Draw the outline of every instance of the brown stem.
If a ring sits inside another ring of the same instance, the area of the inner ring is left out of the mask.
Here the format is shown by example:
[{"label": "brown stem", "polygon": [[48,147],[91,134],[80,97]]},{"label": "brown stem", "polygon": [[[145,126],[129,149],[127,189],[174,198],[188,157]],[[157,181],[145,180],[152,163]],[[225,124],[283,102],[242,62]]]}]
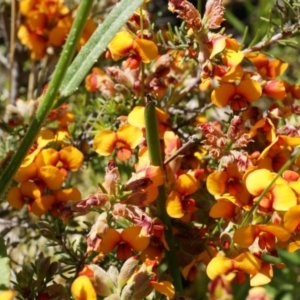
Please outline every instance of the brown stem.
[{"label": "brown stem", "polygon": [[300,29],[300,23],[298,22],[288,27],[281,32],[274,35],[271,39],[266,42],[262,41],[251,47],[243,50],[243,53],[246,53],[258,51],[262,50],[262,49],[267,47],[293,34],[295,31]]}]

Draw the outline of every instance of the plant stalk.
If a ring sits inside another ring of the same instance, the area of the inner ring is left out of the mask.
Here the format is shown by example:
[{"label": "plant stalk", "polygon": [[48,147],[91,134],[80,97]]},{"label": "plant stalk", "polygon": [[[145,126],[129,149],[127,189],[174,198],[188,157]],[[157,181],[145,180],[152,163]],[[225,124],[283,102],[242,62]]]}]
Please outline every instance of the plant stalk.
[{"label": "plant stalk", "polygon": [[[164,184],[158,187],[159,193],[156,201],[157,213],[158,218],[162,221],[165,226],[165,238],[170,250],[165,250],[165,254],[169,270],[174,283],[175,289],[180,295],[183,295],[183,291],[181,278],[181,274],[177,259],[175,245],[172,230],[171,220],[166,211],[165,205],[167,196],[165,186]],[[155,106],[152,100],[149,100],[146,105],[145,112],[145,116],[146,136],[147,142],[150,161],[151,165],[160,166],[163,170],[163,165],[158,129],[158,124]]]}]

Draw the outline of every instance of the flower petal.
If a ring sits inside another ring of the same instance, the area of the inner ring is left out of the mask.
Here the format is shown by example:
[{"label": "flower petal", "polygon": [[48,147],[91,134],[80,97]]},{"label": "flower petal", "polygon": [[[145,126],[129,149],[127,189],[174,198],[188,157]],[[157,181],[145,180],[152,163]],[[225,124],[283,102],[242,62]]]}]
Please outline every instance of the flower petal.
[{"label": "flower petal", "polygon": [[274,176],[269,170],[265,169],[258,169],[258,170],[251,171],[253,172],[247,174],[245,181],[246,186],[249,193],[255,196],[259,196],[270,183],[274,178]]},{"label": "flower petal", "polygon": [[259,233],[259,229],[254,225],[247,225],[249,226],[244,226],[237,229],[234,233],[233,237],[233,241],[243,248],[246,248],[253,244],[254,241],[256,237]]},{"label": "flower petal", "polygon": [[184,212],[182,207],[181,198],[180,194],[176,191],[172,191],[167,198],[166,203],[166,210],[169,216],[173,218],[180,218],[184,216]]},{"label": "flower petal", "polygon": [[150,241],[150,238],[146,236],[140,236],[140,235],[142,228],[143,227],[137,226],[133,226],[124,229],[121,234],[121,237],[123,241],[128,243],[133,249],[137,251],[141,251],[145,250],[148,246]]},{"label": "flower petal", "polygon": [[298,205],[291,207],[285,214],[283,220],[285,228],[291,232],[294,232],[297,227],[299,226],[300,222],[300,205]]},{"label": "flower petal", "polygon": [[108,45],[108,48],[111,54],[113,60],[117,61],[118,60],[127,54],[129,54],[132,49],[134,41],[134,40],[130,33],[126,31],[120,31],[122,32],[118,32]]},{"label": "flower petal", "polygon": [[84,157],[81,151],[76,148],[72,146],[68,146],[66,147],[65,147],[59,151],[59,155],[60,159],[63,164],[63,166],[73,172],[77,171],[81,168],[83,161]]},{"label": "flower petal", "polygon": [[173,299],[175,295],[175,289],[173,285],[168,281],[164,281],[158,282],[151,281],[150,283],[153,288],[161,294],[162,294],[168,297],[168,299]]},{"label": "flower petal", "polygon": [[210,217],[215,218],[232,218],[236,215],[235,214],[236,205],[229,201],[224,199],[218,199],[218,200],[211,208],[209,214]]},{"label": "flower petal", "polygon": [[215,196],[217,195],[221,195],[225,193],[226,189],[227,180],[229,179],[227,174],[226,172],[222,172],[216,171],[218,172],[211,173],[207,178],[206,184],[208,192],[213,195]]},{"label": "flower petal", "polygon": [[242,80],[237,86],[236,89],[238,94],[243,96],[248,102],[253,102],[257,100],[261,97],[262,91],[261,85],[256,81],[251,79],[244,79],[246,80]]},{"label": "flower petal", "polygon": [[211,95],[211,101],[218,107],[223,107],[227,106],[231,99],[235,96],[236,92],[236,89],[234,85],[227,83],[221,83],[220,86],[216,87],[213,91]]},{"label": "flower petal", "polygon": [[23,198],[22,194],[19,188],[20,187],[15,186],[10,189],[9,190],[6,197],[8,202],[13,208],[17,209],[21,209],[25,203],[25,202]]},{"label": "flower petal", "polygon": [[43,166],[48,165],[56,166],[56,165],[59,160],[59,156],[58,151],[52,148],[48,148],[40,151],[37,155],[35,161],[37,168],[39,168]]},{"label": "flower petal", "polygon": [[23,196],[33,199],[35,199],[41,197],[41,191],[37,185],[33,182],[32,182],[26,181],[28,182],[23,182],[20,186],[20,190]]},{"label": "flower petal", "polygon": [[273,269],[270,263],[263,263],[262,264],[261,268],[257,274],[250,276],[250,285],[253,286],[259,286],[267,284],[272,280],[273,276]]},{"label": "flower petal", "polygon": [[30,204],[29,209],[31,212],[38,216],[40,216],[44,214],[48,211],[55,201],[55,197],[52,195],[45,195],[47,196],[43,196],[34,200],[32,204]]},{"label": "flower petal", "polygon": [[149,63],[153,60],[157,58],[158,54],[158,49],[155,43],[152,41],[144,39],[140,39],[139,38],[135,39],[133,44],[133,48],[137,53],[140,57],[144,63]]},{"label": "flower petal", "polygon": [[286,184],[276,184],[272,190],[273,207],[275,210],[282,211],[287,211],[292,207],[296,205],[297,205],[297,199],[295,194],[291,188]]},{"label": "flower petal", "polygon": [[260,231],[267,232],[275,236],[279,241],[284,242],[288,241],[291,235],[289,231],[284,227],[280,225],[276,224],[268,224],[266,225],[257,225]]},{"label": "flower petal", "polygon": [[125,124],[125,125],[120,126],[117,132],[117,139],[129,145],[131,149],[133,149],[141,143],[143,136],[143,135],[142,131],[138,128],[129,124]]},{"label": "flower petal", "polygon": [[73,297],[77,300],[97,300],[97,296],[94,288],[90,280],[87,276],[83,275],[85,276],[78,276],[73,282],[71,288],[71,292]]},{"label": "flower petal", "polygon": [[234,267],[233,260],[226,257],[218,256],[212,259],[207,266],[206,271],[206,272],[208,276],[211,280],[215,279],[218,276],[224,274],[226,274],[234,269]]},{"label": "flower petal", "polygon": [[117,140],[117,136],[116,133],[110,130],[106,129],[103,130],[97,133],[94,139],[93,147],[97,153],[104,156],[108,156],[109,155],[114,151]]},{"label": "flower petal", "polygon": [[64,180],[64,176],[62,174],[59,169],[53,166],[45,166],[38,169],[38,177],[46,183],[47,187],[53,190],[57,190],[60,189]]},{"label": "flower petal", "polygon": [[60,202],[77,201],[81,200],[81,194],[79,190],[76,188],[74,187],[72,188],[60,190],[55,193],[56,201]]},{"label": "flower petal", "polygon": [[241,254],[234,259],[234,267],[249,274],[254,274],[258,273],[261,267],[261,260],[260,260],[250,252],[245,252]]}]

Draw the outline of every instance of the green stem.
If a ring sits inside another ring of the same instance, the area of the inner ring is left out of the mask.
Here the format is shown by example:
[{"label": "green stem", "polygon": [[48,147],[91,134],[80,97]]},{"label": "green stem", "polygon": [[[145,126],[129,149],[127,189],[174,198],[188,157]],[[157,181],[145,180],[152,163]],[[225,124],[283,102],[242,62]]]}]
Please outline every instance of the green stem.
[{"label": "green stem", "polygon": [[[165,254],[170,273],[173,280],[176,291],[183,296],[183,292],[180,269],[178,263],[175,246],[174,239],[172,232],[172,226],[170,218],[166,211],[165,205],[167,196],[165,186],[164,184],[158,187],[159,193],[156,201],[157,213],[158,218],[162,221],[165,226],[165,238],[168,245],[170,249],[169,251],[165,250]],[[163,165],[158,129],[158,124],[156,112],[154,103],[150,100],[146,105],[145,112],[145,116],[146,136],[150,161],[151,165],[160,166],[163,170]]]},{"label": "green stem", "polygon": [[81,1],[77,14],[72,26],[68,37],[64,46],[59,60],[48,88],[43,98],[28,130],[18,149],[12,159],[10,163],[3,173],[0,179],[0,198],[5,192],[9,184],[29,150],[34,141],[48,114],[52,108],[62,81],[76,49],[76,46],[78,42],[85,25],[86,20],[93,2],[93,0]]}]

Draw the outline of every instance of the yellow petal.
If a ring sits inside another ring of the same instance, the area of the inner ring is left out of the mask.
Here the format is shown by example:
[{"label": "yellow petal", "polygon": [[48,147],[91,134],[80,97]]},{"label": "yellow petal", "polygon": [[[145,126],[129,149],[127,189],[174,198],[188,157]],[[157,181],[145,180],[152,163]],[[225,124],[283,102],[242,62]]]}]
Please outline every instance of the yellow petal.
[{"label": "yellow petal", "polygon": [[71,288],[71,292],[73,297],[77,300],[97,300],[97,296],[94,288],[90,280],[87,276],[78,276],[73,282]]},{"label": "yellow petal", "polygon": [[73,172],[77,171],[81,168],[83,161],[84,157],[81,151],[76,148],[72,146],[68,146],[66,147],[65,147],[59,151],[59,155],[60,159],[63,164],[63,166]]},{"label": "yellow petal", "polygon": [[36,140],[38,145],[38,148],[42,148],[46,146],[49,143],[55,140],[55,136],[53,132],[51,130],[45,129],[43,130],[41,130],[38,135]]},{"label": "yellow petal", "polygon": [[119,232],[113,228],[108,228],[103,237],[98,249],[95,251],[102,252],[105,254],[112,252],[115,247],[121,242],[121,237]]},{"label": "yellow petal", "polygon": [[0,294],[0,299],[3,300],[13,300],[14,298],[15,292],[11,290],[7,290],[5,291],[1,291]]},{"label": "yellow petal", "polygon": [[244,57],[244,56],[243,52],[239,51],[235,51],[230,49],[226,49],[225,53],[222,56],[222,60],[223,64],[230,67],[234,67],[240,64],[242,61]]},{"label": "yellow petal", "polygon": [[231,99],[235,96],[236,92],[236,88],[234,85],[227,83],[221,83],[220,86],[216,87],[213,91],[211,95],[211,101],[218,107],[223,107],[227,106]]},{"label": "yellow petal", "polygon": [[129,124],[125,124],[125,125],[120,126],[117,132],[117,140],[125,143],[129,145],[131,149],[133,149],[141,143],[143,136],[143,135],[142,131],[138,128]]},{"label": "yellow petal", "polygon": [[175,295],[175,289],[173,285],[168,281],[155,282],[153,281],[149,283],[151,284],[151,286],[157,291],[162,294],[168,297],[168,299],[173,299]]},{"label": "yellow petal", "polygon": [[30,182],[26,181],[28,182],[23,182],[20,187],[21,194],[29,198],[33,199],[41,197],[41,192],[38,186],[33,182]]},{"label": "yellow petal", "polygon": [[199,188],[199,183],[198,181],[192,173],[187,173],[179,176],[177,180],[177,190],[180,194],[184,196],[186,195],[190,195],[197,191]]},{"label": "yellow petal", "polygon": [[235,215],[235,210],[236,206],[232,203],[229,201],[221,199],[218,199],[218,200],[211,208],[209,212],[209,216],[215,219],[222,218],[233,218]]},{"label": "yellow petal", "polygon": [[60,202],[77,201],[81,200],[81,195],[80,191],[76,188],[74,188],[76,187],[72,188],[60,190],[55,193],[56,201]]},{"label": "yellow petal", "polygon": [[227,257],[217,256],[218,257],[214,257],[209,263],[206,269],[206,272],[208,276],[211,280],[215,279],[216,277],[223,274],[227,274],[228,272],[232,271],[234,267],[233,265],[233,261]]},{"label": "yellow petal", "polygon": [[138,38],[134,40],[133,48],[138,54],[144,63],[149,63],[153,60],[157,58],[158,54],[158,49],[155,43],[152,41],[144,39],[140,39]]},{"label": "yellow petal", "polygon": [[282,211],[287,211],[292,207],[296,205],[297,205],[297,199],[295,194],[291,188],[286,184],[276,184],[272,190],[273,207],[275,210]]},{"label": "yellow petal", "polygon": [[236,89],[238,94],[243,96],[247,101],[252,102],[253,102],[259,99],[262,93],[262,89],[260,84],[256,81],[251,79],[244,79],[246,80],[242,80],[237,86]]},{"label": "yellow petal", "polygon": [[51,165],[55,166],[59,160],[59,156],[58,152],[55,149],[51,148],[47,148],[49,149],[44,149],[40,151],[36,157],[35,162],[38,168],[47,165]]},{"label": "yellow petal", "polygon": [[246,185],[247,189],[250,193],[251,194],[255,196],[259,196],[270,183],[274,178],[273,174],[268,170],[266,169],[258,169],[260,170],[255,170],[247,175],[246,180]]},{"label": "yellow petal", "polygon": [[290,253],[297,251],[299,248],[300,250],[300,240],[297,241],[289,243],[287,247],[286,246],[286,250]]},{"label": "yellow petal", "polygon": [[273,269],[270,263],[263,263],[262,264],[261,268],[257,274],[250,276],[250,285],[253,286],[259,286],[267,284],[272,280],[273,274]]},{"label": "yellow petal", "polygon": [[217,195],[221,195],[225,193],[226,189],[227,180],[229,179],[227,173],[225,172],[214,172],[207,177],[207,181],[206,183],[207,189],[209,193],[215,196]]},{"label": "yellow petal", "polygon": [[300,223],[300,205],[297,205],[292,207],[285,213],[284,218],[284,227],[291,232],[294,232]]},{"label": "yellow petal", "polygon": [[137,226],[133,226],[131,227],[125,228],[121,233],[121,237],[123,241],[129,244],[133,249],[137,251],[141,251],[145,250],[148,246],[150,241],[150,238],[146,236],[140,236],[140,235],[142,228],[143,227]]},{"label": "yellow petal", "polygon": [[249,274],[257,274],[261,267],[261,261],[255,256],[251,253],[249,252],[245,252],[241,254],[234,259],[234,267]]},{"label": "yellow petal", "polygon": [[16,186],[14,186],[8,191],[7,196],[7,200],[10,205],[14,208],[17,209],[21,209],[25,203],[22,195],[20,189]]},{"label": "yellow petal", "polygon": [[111,41],[108,46],[108,48],[111,54],[113,60],[117,61],[118,60],[127,54],[129,54],[132,49],[134,42],[133,38],[130,33],[125,31],[120,31],[122,32],[117,33],[113,39]]},{"label": "yellow petal", "polygon": [[167,198],[166,203],[166,210],[169,216],[173,218],[180,218],[184,216],[184,212],[182,207],[181,198],[180,194],[176,191],[172,191]]},{"label": "yellow petal", "polygon": [[237,229],[234,233],[233,237],[233,241],[243,248],[246,248],[253,244],[254,241],[256,237],[259,233],[259,231],[255,225],[247,225],[249,226],[244,226]]},{"label": "yellow petal", "polygon": [[62,174],[59,169],[53,166],[45,166],[38,169],[38,177],[46,183],[47,187],[53,190],[57,190],[60,189],[64,180],[64,176]]},{"label": "yellow petal", "polygon": [[40,216],[46,213],[54,203],[55,201],[55,197],[52,195],[48,195],[35,199],[34,201],[30,206],[30,211],[35,214],[35,215]]},{"label": "yellow petal", "polygon": [[128,114],[128,118],[127,119],[128,123],[138,128],[145,128],[145,120],[144,115],[145,107],[141,106],[135,106],[132,111]]},{"label": "yellow petal", "polygon": [[117,140],[117,136],[115,132],[114,132],[110,130],[106,129],[97,133],[94,139],[93,147],[97,153],[104,156],[108,156],[109,155],[114,151]]},{"label": "yellow petal", "polygon": [[13,179],[20,183],[28,181],[31,179],[34,179],[37,175],[37,168],[35,162],[32,162],[32,163],[24,167],[21,166],[16,173]]}]

